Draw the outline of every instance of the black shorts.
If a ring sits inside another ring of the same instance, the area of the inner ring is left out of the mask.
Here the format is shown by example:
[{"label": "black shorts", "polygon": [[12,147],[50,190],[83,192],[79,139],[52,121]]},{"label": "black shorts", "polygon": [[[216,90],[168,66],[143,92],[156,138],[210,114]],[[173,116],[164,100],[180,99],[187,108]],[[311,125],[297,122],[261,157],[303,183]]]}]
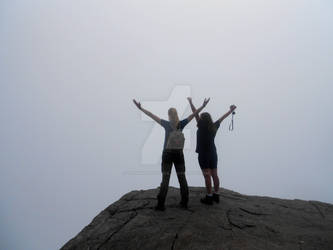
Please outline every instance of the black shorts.
[{"label": "black shorts", "polygon": [[216,169],[217,167],[218,160],[217,153],[215,152],[203,152],[198,154],[198,158],[199,164],[201,169],[208,169],[206,168],[212,169]]}]

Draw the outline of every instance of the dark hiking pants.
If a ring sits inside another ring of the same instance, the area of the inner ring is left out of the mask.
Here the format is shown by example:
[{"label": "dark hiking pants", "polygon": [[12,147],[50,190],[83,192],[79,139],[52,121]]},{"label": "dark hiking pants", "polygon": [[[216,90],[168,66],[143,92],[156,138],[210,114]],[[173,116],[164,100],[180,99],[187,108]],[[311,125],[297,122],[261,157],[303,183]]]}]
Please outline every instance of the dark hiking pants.
[{"label": "dark hiking pants", "polygon": [[181,150],[164,150],[162,156],[162,162],[161,166],[162,174],[162,180],[159,193],[157,197],[159,205],[164,205],[164,204],[168,190],[169,183],[171,172],[172,166],[174,163],[177,174],[178,179],[180,186],[181,197],[181,201],[184,205],[188,203],[188,187],[185,175],[185,165],[183,151]]}]

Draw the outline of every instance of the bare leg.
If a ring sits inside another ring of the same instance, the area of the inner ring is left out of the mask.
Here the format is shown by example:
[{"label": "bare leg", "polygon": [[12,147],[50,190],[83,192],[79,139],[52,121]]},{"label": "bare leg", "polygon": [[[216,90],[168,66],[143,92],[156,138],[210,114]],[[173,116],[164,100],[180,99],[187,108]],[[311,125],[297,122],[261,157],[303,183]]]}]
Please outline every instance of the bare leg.
[{"label": "bare leg", "polygon": [[207,192],[207,194],[211,194],[212,192],[211,177],[211,169],[207,169],[209,168],[205,169],[202,169],[202,173],[203,173],[205,179],[205,183]]},{"label": "bare leg", "polygon": [[214,189],[215,193],[218,193],[220,184],[219,178],[217,172],[217,168],[215,168],[211,170],[213,181],[214,185]]}]

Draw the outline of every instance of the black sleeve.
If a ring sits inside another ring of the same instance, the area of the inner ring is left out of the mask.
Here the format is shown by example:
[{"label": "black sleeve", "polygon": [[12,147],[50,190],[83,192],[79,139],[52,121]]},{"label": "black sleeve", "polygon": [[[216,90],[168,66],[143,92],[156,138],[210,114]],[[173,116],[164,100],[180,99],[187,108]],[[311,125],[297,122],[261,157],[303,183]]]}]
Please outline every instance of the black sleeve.
[{"label": "black sleeve", "polygon": [[161,126],[165,128],[166,129],[168,125],[169,122],[163,119],[161,119]]},{"label": "black sleeve", "polygon": [[217,120],[214,124],[216,128],[216,130],[218,130],[220,126],[220,122],[218,121]]},{"label": "black sleeve", "polygon": [[180,123],[180,127],[179,125],[180,129],[183,129],[188,123],[188,119],[187,118],[179,122]]}]

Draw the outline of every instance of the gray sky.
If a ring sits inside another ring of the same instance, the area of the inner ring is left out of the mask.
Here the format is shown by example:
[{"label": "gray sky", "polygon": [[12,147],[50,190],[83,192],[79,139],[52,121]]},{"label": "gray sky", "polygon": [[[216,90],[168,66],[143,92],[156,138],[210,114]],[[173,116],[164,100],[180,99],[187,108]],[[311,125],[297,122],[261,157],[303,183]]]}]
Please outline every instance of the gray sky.
[{"label": "gray sky", "polygon": [[[181,1],[177,0],[109,1],[64,1],[11,0],[0,3],[0,109],[1,119],[0,136],[1,140],[0,161],[0,249],[34,250],[57,249],[74,236],[104,208],[130,190],[154,188],[160,184],[160,164],[142,164],[142,148],[153,129],[154,123],[143,119],[130,100],[135,97],[147,103],[146,109],[156,110],[159,103],[167,101],[174,88],[181,85],[189,86],[195,104],[200,105],[204,97],[212,97],[206,109],[216,120],[233,103],[238,106],[234,132],[228,132],[229,119],[225,121],[216,138],[219,157],[219,172],[223,187],[246,194],[271,196],[294,199],[317,200],[333,203],[332,169],[333,85],[333,30],[333,3],[329,0],[285,0]],[[191,122],[187,141],[191,143],[185,152],[189,186],[204,186],[195,154],[195,122]],[[157,115],[167,119],[167,107],[157,109]],[[162,149],[163,141],[156,140],[151,147]],[[174,173],[169,184],[179,186]],[[190,115],[190,109],[186,106],[185,115]],[[160,128],[160,136],[165,132]]]}]

